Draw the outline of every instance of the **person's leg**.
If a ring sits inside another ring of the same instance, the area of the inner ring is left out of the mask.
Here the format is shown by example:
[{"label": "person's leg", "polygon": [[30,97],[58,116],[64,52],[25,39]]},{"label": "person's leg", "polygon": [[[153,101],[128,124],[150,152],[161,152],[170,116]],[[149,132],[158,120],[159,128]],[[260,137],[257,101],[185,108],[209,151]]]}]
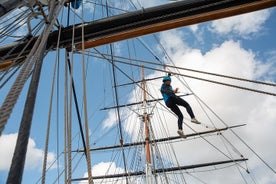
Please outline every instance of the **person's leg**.
[{"label": "person's leg", "polygon": [[177,133],[183,138],[184,138],[188,137],[184,134],[183,129],[183,125],[182,127],[183,121],[183,115],[179,108],[175,103],[174,100],[170,99],[166,102],[166,106],[170,108],[178,117],[178,129]]},{"label": "person's leg", "polygon": [[178,106],[174,104],[175,105],[170,106],[170,108],[178,117],[178,129],[182,130],[183,129],[182,125],[183,121],[183,115]]},{"label": "person's leg", "polygon": [[175,102],[177,105],[181,105],[181,106],[185,107],[187,112],[191,118],[191,119],[195,118],[195,116],[191,107],[186,101],[179,97],[177,97],[176,99],[175,97]]}]

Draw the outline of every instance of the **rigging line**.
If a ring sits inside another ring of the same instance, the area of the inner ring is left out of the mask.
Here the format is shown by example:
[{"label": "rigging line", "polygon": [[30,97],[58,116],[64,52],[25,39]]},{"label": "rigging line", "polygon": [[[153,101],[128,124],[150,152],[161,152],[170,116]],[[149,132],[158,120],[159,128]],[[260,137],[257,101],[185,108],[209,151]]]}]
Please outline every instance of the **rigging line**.
[{"label": "rigging line", "polygon": [[[199,98],[195,93],[194,96],[200,107],[206,116],[209,120],[209,123],[210,121],[212,125],[216,130],[217,128],[214,122],[208,114],[204,107],[203,108],[202,102],[201,104],[198,98]],[[190,88],[190,87],[187,81],[183,78],[183,81],[179,79],[181,78],[179,76],[178,78],[183,85],[192,92],[194,91]],[[204,127],[208,128],[211,126],[205,125],[202,124],[201,126],[206,126]],[[171,62],[173,63],[172,60]]]},{"label": "rigging line", "polygon": [[[232,79],[237,80],[248,82],[259,84],[271,86],[276,87],[276,83],[272,83],[266,82],[261,81],[253,80],[242,78],[226,75],[219,74],[210,72],[206,72],[204,71],[191,69],[182,67],[174,66],[166,64],[159,64],[154,62],[142,60],[137,59],[133,59],[119,56],[114,56],[115,58],[119,58],[129,60],[145,63],[153,65],[155,65],[163,67],[167,67],[177,69],[193,72],[197,73],[201,73],[203,74],[215,76],[219,77]],[[160,61],[159,59],[156,60]]]},{"label": "rigging line", "polygon": [[87,109],[87,104],[86,87],[85,64],[84,46],[84,6],[82,2],[82,5],[82,42],[82,73],[83,91],[83,98],[84,104],[83,102],[84,108],[85,129],[86,139],[86,148],[87,146],[86,155],[88,157],[86,157],[88,173],[88,180],[89,184],[94,184],[92,174],[91,161],[89,147],[90,147],[89,134],[88,114]]},{"label": "rigging line", "polygon": [[[69,120],[70,119],[68,113],[69,115],[69,107],[71,110],[71,104],[72,104],[71,100],[72,100],[71,94],[72,76],[70,71],[69,70],[70,78],[70,101],[68,105],[68,101],[68,78],[68,71],[70,64],[69,66],[70,60],[68,63],[68,59],[70,59],[69,55],[66,49],[65,50],[65,54],[64,73],[64,168],[62,172],[64,172],[64,181],[67,182],[68,170],[68,165],[67,161],[68,161],[67,157],[67,153],[69,153],[69,151],[67,151],[68,147],[67,141],[70,141],[68,140],[67,139],[67,135],[68,133],[67,128]],[[70,6],[68,6],[67,17],[67,26],[69,26],[70,14]],[[63,174],[58,172],[58,177],[56,181],[59,183],[59,176],[61,176],[61,174]],[[74,27],[73,29],[73,34],[71,34],[74,35]],[[83,140],[83,145],[85,145]],[[72,46],[73,45],[73,41],[72,42]],[[73,35],[72,38],[72,39],[73,40]],[[84,140],[84,138],[81,139]],[[85,151],[84,154],[86,153]]]},{"label": "rigging line", "polygon": [[[52,84],[51,88],[50,101],[48,113],[48,120],[47,125],[46,136],[44,152],[43,166],[42,173],[42,184],[45,184],[46,169],[48,153],[49,142],[51,122],[53,101],[54,87],[54,83],[56,74],[57,60],[58,55],[57,53],[54,68],[54,72],[52,78]],[[57,51],[58,53],[59,51],[59,47]]]},{"label": "rigging line", "polygon": [[[128,74],[127,74],[121,69],[116,65],[115,64],[114,62],[113,65],[114,66],[115,66],[117,70],[118,70],[123,74],[129,79],[132,81],[134,81],[131,77],[130,78]],[[111,63],[110,59],[105,57],[103,54],[102,57],[106,59],[109,63]],[[148,95],[152,98],[155,99],[155,97],[154,97],[149,93],[146,91],[147,95]],[[160,105],[166,109],[168,108],[163,104],[159,102]],[[95,47],[94,49],[97,53],[101,55],[103,53],[100,53]],[[137,84],[136,85],[141,89],[143,89],[141,85]],[[143,67],[141,66],[139,65],[139,67]]]},{"label": "rigging line", "polygon": [[[152,137],[153,137],[152,141],[154,145],[155,151],[156,149],[156,153],[160,158],[162,157],[161,153],[156,140],[152,125],[152,123],[149,123]],[[166,182],[169,183],[168,180],[167,173],[165,172],[163,172]],[[165,169],[163,160],[161,159],[160,159],[161,166],[163,170]],[[186,181],[184,176],[182,174],[183,180],[184,178],[184,183],[186,184]],[[180,166],[176,158],[176,155],[174,155],[178,165],[178,167]],[[166,148],[167,153],[169,152]],[[167,155],[170,157],[170,154]]]},{"label": "rigging line", "polygon": [[29,88],[28,94],[26,99],[26,103],[24,109],[20,127],[16,145],[13,158],[8,177],[7,183],[21,183],[24,167],[29,135],[30,137],[30,132],[32,119],[37,92],[42,66],[42,60],[45,55],[46,51],[46,41],[51,30],[53,25],[54,20],[57,18],[57,15],[60,10],[61,4],[53,2],[51,2],[52,7],[50,12],[48,16],[51,20],[51,22],[45,26],[44,30],[42,35],[38,41],[42,41],[38,44],[38,48],[34,48],[36,52],[34,56],[30,59],[35,63],[35,69],[31,81]]},{"label": "rigging line", "polygon": [[[117,115],[119,127],[120,141],[122,154],[123,156],[123,160],[125,173],[127,173],[127,166],[126,161],[125,154],[123,146],[123,139],[122,124],[120,116],[120,109],[118,108],[115,110],[117,111]],[[118,93],[116,85],[117,85],[117,78],[114,64],[113,55],[113,51],[112,44],[109,44],[111,57],[112,68],[113,78],[114,88],[115,98],[115,102],[118,107],[119,104]],[[109,12],[108,8],[108,4],[106,0],[106,7],[107,17],[109,17],[108,11]],[[126,183],[128,184],[129,182],[128,176],[126,176]],[[84,42],[83,44],[83,49],[84,47]]]},{"label": "rigging line", "polygon": [[[177,69],[184,70],[192,72],[205,74],[207,75],[211,75],[219,77],[233,79],[233,80],[237,80],[254,83],[264,85],[273,86],[271,87],[276,87],[276,84],[274,83],[265,82],[261,81],[253,80],[242,78],[231,76],[214,73],[202,71],[201,70],[197,70],[181,67],[164,64],[159,64],[154,62],[142,60],[130,58],[128,58],[120,56],[114,56],[114,58],[118,58],[127,60],[140,62],[163,67],[167,67]],[[126,62],[125,61],[115,60],[117,62],[121,62],[126,64]],[[102,58],[103,60],[103,57],[99,56],[91,55],[94,57]],[[155,79],[162,78],[160,77],[155,77],[157,78],[153,78],[153,80]],[[109,56],[111,55],[105,54],[102,55]],[[127,85],[126,83],[125,85]]]},{"label": "rigging line", "polygon": [[[16,23],[19,27],[25,24],[23,23],[24,24],[19,24],[17,23],[22,23],[29,15],[29,14],[33,12],[31,12],[27,9],[23,11],[18,13],[18,14],[11,16],[6,20],[1,22],[1,25],[3,25],[0,30],[1,30],[1,34],[3,34],[6,30],[10,31],[12,26],[15,27]],[[2,38],[2,35],[1,36]]]},{"label": "rigging line", "polygon": [[[57,157],[49,166],[46,170],[46,172],[47,172],[54,166],[57,161],[61,156],[63,153],[59,153],[61,154],[57,155]],[[42,177],[40,177],[36,182],[36,184],[38,184],[42,179]]]},{"label": "rigging line", "polygon": [[[140,85],[136,83],[135,82],[132,78],[116,65],[115,64],[114,62],[114,64],[117,70],[118,70],[123,74],[129,79],[134,83],[132,84],[136,84],[140,89],[142,89],[141,85]],[[102,58],[106,60],[111,63],[111,62],[110,58],[108,58],[103,54],[100,52],[95,48],[93,48],[98,54],[102,56]],[[152,98],[155,99],[155,97],[154,97],[146,91],[147,95],[148,95]],[[137,65],[134,66],[142,67],[143,66]],[[164,105],[160,103],[161,105],[165,107]],[[116,62],[118,62],[117,59]],[[135,64],[130,64],[133,65]]]},{"label": "rigging line", "polygon": [[14,33],[20,29],[18,28],[21,28],[25,26],[24,23],[22,23],[27,16],[25,15],[26,16],[19,17],[11,23],[10,24],[3,27],[4,28],[6,28],[1,31],[1,35],[0,38],[2,39],[0,43],[1,43],[8,39],[8,37],[13,38],[22,38],[25,36],[23,35],[17,35],[19,36],[11,35]]},{"label": "rigging line", "polygon": [[[175,72],[169,72],[170,73],[176,75],[184,76],[185,77],[203,81],[217,84],[226,86],[240,89],[249,91],[263,94],[267,95],[276,96],[276,93],[273,93],[260,90],[253,89],[251,88],[243,87],[231,84],[221,82],[217,81],[210,80],[198,77],[196,77],[188,75]],[[145,68],[156,71],[164,72],[168,72],[169,71],[164,70],[145,66]],[[128,63],[120,61],[116,61],[116,62],[125,64],[129,65],[133,65],[139,67],[141,67],[141,65],[130,63]]]},{"label": "rigging line", "polygon": [[[164,47],[161,43],[156,36],[154,38],[157,40],[160,46],[168,59],[173,65],[173,67],[177,67],[176,66],[173,61],[172,59]],[[201,103],[199,103],[198,98],[196,98],[196,99],[201,108],[205,114],[208,118],[211,123],[212,123],[213,127],[217,128],[216,127],[214,123],[211,119],[210,117],[206,111],[203,107]],[[186,81],[187,80],[183,79],[185,83],[184,85],[183,83],[180,79],[179,76],[178,78],[185,87],[186,85],[187,89],[188,89],[193,93],[194,93],[192,89],[190,87]],[[206,125],[204,126],[207,128],[210,126]],[[180,73],[178,68],[175,69]],[[198,96],[195,94],[194,94],[195,96],[196,97]],[[203,126],[202,124],[201,126]],[[165,67],[164,68],[165,70]]]},{"label": "rigging line", "polygon": [[[59,122],[59,91],[60,87],[59,83],[60,79],[60,52],[58,52],[57,70],[56,87],[56,97],[57,95],[56,102],[56,107],[57,111],[56,120],[56,146],[57,154],[56,152],[57,160],[57,174],[59,177],[60,172],[60,162],[58,155],[60,151],[60,145]],[[65,112],[66,107],[67,105],[65,103],[66,103],[64,100],[64,118],[64,122],[67,122],[67,117],[65,117],[67,115]],[[64,84],[64,88],[66,91],[66,92],[64,91],[64,99],[67,99],[67,94],[65,94],[67,91],[67,89]],[[64,10],[64,7],[62,8],[61,17],[61,23],[63,19]],[[68,74],[67,71],[63,73],[66,75],[64,83],[67,82],[68,81],[67,78]],[[61,30],[63,26],[59,22],[58,27],[60,31],[62,31]],[[66,70],[67,67],[65,63],[65,65],[64,64]],[[43,11],[41,6],[41,11]],[[58,19],[55,20],[58,22]],[[58,179],[58,184],[59,182],[59,178]],[[47,20],[46,18],[45,20]],[[60,34],[60,32],[58,33]],[[64,145],[66,145],[65,143]],[[58,41],[59,43],[59,40]],[[59,44],[58,45],[59,47]],[[66,61],[65,62],[66,64]],[[65,129],[64,130],[65,132]]]},{"label": "rigging line", "polygon": [[[221,135],[219,136],[223,144],[232,160],[234,160],[234,158],[229,149],[227,145],[226,144],[224,137],[222,137],[222,133],[219,132],[218,135]],[[237,168],[239,173],[243,180],[246,184],[248,183],[246,180],[246,179],[242,173],[240,168],[239,168],[237,163],[234,164],[236,168]],[[244,170],[246,171],[247,172],[248,172],[248,168]],[[243,159],[243,156],[242,157]]]},{"label": "rigging line", "polygon": [[[67,133],[68,117],[69,110],[68,103],[68,61],[67,63],[68,58],[69,58],[67,54],[65,53],[64,74],[64,105],[63,103],[64,109],[64,115],[63,113],[64,119],[64,124],[63,122],[64,130],[64,142],[63,146],[64,152],[64,181],[67,181],[67,155],[68,151],[67,150]],[[58,172],[58,178],[57,180],[59,184],[59,175],[62,174]],[[67,52],[66,49],[65,52]]]},{"label": "rigging line", "polygon": [[[198,99],[199,97],[198,98],[196,94],[195,97],[197,97],[197,101],[198,101],[202,109],[205,113],[208,118],[213,125],[215,127],[216,127],[210,117],[205,110],[202,105],[199,101]],[[186,87],[192,91],[185,79],[184,80],[185,84],[186,82]],[[240,169],[237,167],[240,173],[241,173]],[[173,63],[171,59],[170,57],[171,62]],[[226,145],[225,147],[227,148]],[[241,153],[240,155],[242,156]],[[221,133],[220,135],[222,135]]]},{"label": "rigging line", "polygon": [[[31,70],[35,64],[35,59],[37,59],[33,57],[33,54],[37,48],[39,44],[38,40],[42,38],[43,37],[39,37],[31,51],[25,61],[24,64],[21,69],[18,75],[8,93],[5,100],[2,105],[0,109],[0,136],[9,118],[15,104],[22,90],[25,83],[28,78],[31,71]],[[26,48],[30,43],[29,41],[28,44],[23,48]],[[16,48],[15,46],[14,48],[10,50],[12,50]],[[22,54],[23,50],[22,52],[19,54]],[[47,51],[45,51],[46,55]],[[1,58],[1,59],[5,57],[5,56]],[[16,59],[18,59],[18,55]]]},{"label": "rigging line", "polygon": [[[184,124],[194,132],[197,134],[198,134],[198,136],[204,140],[219,152],[227,158],[228,158],[234,162],[236,163],[234,160],[221,150],[216,146],[209,141],[203,136],[200,134],[194,129],[186,123],[184,121]],[[240,167],[246,170],[245,168],[240,165],[239,164]],[[227,124],[226,126],[228,127]]]},{"label": "rigging line", "polygon": [[[135,151],[134,149],[133,154],[131,161],[130,168],[128,169],[133,170],[138,170],[139,166],[140,166],[141,154],[143,145],[141,145],[134,147]],[[142,140],[143,129],[143,125],[145,125],[139,121],[141,120],[138,120],[139,125],[140,124],[139,128],[140,127],[137,135],[137,139],[138,141]],[[132,134],[130,135],[134,135],[134,131],[136,130],[136,126],[133,126]],[[134,120],[134,121],[138,121],[136,120],[138,119]]]},{"label": "rigging line", "polygon": [[69,56],[69,54],[66,50],[66,53],[67,57],[66,55],[68,65],[69,73],[71,77],[73,96],[76,110],[77,114],[78,121],[81,135],[83,146],[86,154],[86,146],[85,142],[84,133],[82,126],[82,122],[78,103],[76,91],[75,86],[74,80],[72,75],[73,75],[72,73],[71,64]]},{"label": "rigging line", "polygon": [[[54,89],[55,78],[57,70],[57,65],[59,62],[59,50],[60,52],[59,47],[59,39],[61,35],[61,27],[60,25],[59,30],[57,46],[57,52],[55,60],[54,71],[52,79],[52,85],[51,90],[50,101],[48,113],[48,119],[45,144],[44,153],[44,159],[42,173],[42,183],[44,184],[45,182],[46,170],[47,162],[48,152],[49,142],[50,128],[51,124],[52,108],[53,101]],[[62,8],[62,12],[63,10],[65,8]]]},{"label": "rigging line", "polygon": [[[54,183],[58,182],[59,184],[59,179],[64,172],[64,175],[66,175],[66,169],[64,168],[61,173],[60,172],[56,179],[53,183]],[[85,154],[81,154],[81,156],[79,160],[77,161],[76,165],[73,169],[73,173],[75,171],[77,167],[80,163],[81,160]],[[73,155],[73,161],[75,159],[78,154],[79,153],[75,153],[74,157]],[[63,183],[67,183],[69,182],[65,182]],[[66,179],[65,181],[67,181]]]},{"label": "rigging line", "polygon": [[275,175],[276,173],[276,171],[263,159],[256,153],[258,152],[256,152],[242,139],[241,138],[241,137],[236,134],[232,129],[231,131],[235,136],[241,140],[244,145],[246,145],[246,147],[247,147],[262,161]]},{"label": "rigging line", "polygon": [[[5,18],[3,17],[0,18],[0,23],[3,24],[11,20],[12,22],[12,19],[18,16],[20,17],[29,11],[29,9],[21,10],[23,9],[16,9],[20,11],[18,13],[13,15],[14,16],[7,15],[9,16],[5,16]],[[15,11],[12,13],[17,13]],[[1,27],[0,31],[2,29]]]},{"label": "rigging line", "polygon": [[98,3],[90,1],[86,1],[87,4],[90,4],[88,3],[95,5],[93,6],[100,5],[101,7],[105,7],[108,6],[108,8],[115,10],[119,10],[125,13],[130,12],[128,10],[124,10],[124,9],[113,6],[107,5],[102,4],[104,3]]},{"label": "rigging line", "polygon": [[[1,89],[5,86],[6,83],[10,81],[10,80],[22,66],[23,64],[22,62],[20,65],[19,63],[19,67],[18,65],[14,70],[6,79],[0,86],[0,90]],[[4,72],[4,73],[1,77],[0,82],[5,76],[6,75],[13,70],[9,70],[11,71]]]},{"label": "rigging line", "polygon": [[[263,159],[258,155],[260,154],[256,154],[258,153],[254,151],[244,140],[231,129],[230,130],[244,145],[251,151],[252,151],[253,154],[259,158],[260,162],[261,160],[266,167],[267,165],[267,169],[268,167],[275,175],[276,173],[276,171]],[[197,96],[198,99],[213,113],[227,128],[229,126],[215,113],[211,107],[210,107],[205,103],[204,103],[202,99],[201,99]]]},{"label": "rigging line", "polygon": [[[74,98],[74,102],[77,113],[77,115],[82,141],[84,147],[85,145],[85,150],[87,149],[82,125],[81,118],[81,116],[79,110],[79,105],[78,101],[75,101],[74,93],[74,89],[75,85],[73,77],[74,76],[73,71],[74,73],[74,54],[72,51],[71,55],[71,59],[69,62],[67,59],[67,66],[71,66],[71,71],[69,67],[70,79],[69,99],[69,112],[68,110],[69,115],[66,124],[67,137],[67,148],[68,152],[64,154],[67,154],[67,163],[68,167],[66,169],[66,173],[65,177],[67,182],[71,183],[72,175],[72,164],[71,160],[72,152],[71,154],[72,131],[72,121],[73,117],[72,113],[72,97]],[[68,11],[67,14],[68,14],[67,21],[67,26],[69,26],[70,14],[70,10],[71,10],[74,16],[73,15],[73,19],[71,47],[74,45],[75,39],[74,41],[75,36],[75,32],[76,14],[76,8],[72,11],[69,5]],[[69,59],[69,54],[67,49],[66,52]],[[87,155],[84,151],[84,153],[87,159]]]},{"label": "rigging line", "polygon": [[[82,35],[82,76],[83,94],[83,98],[84,116],[85,131],[86,143],[86,147],[88,148],[90,147],[89,134],[88,114],[87,105],[87,98],[86,94],[87,90],[86,83],[86,72],[85,65],[84,46],[84,6],[82,2],[82,29],[81,27]],[[88,182],[89,184],[93,184],[94,183],[93,180],[91,164],[91,160],[90,153],[89,149],[86,150],[86,155],[88,178]]]},{"label": "rigging line", "polygon": [[[130,43],[128,42],[133,42],[133,40],[127,40],[127,45],[128,53],[128,57],[132,56],[131,55],[130,50]],[[133,44],[133,50],[135,59],[137,57],[136,52],[137,54],[136,49],[136,48],[134,44],[135,43],[131,43]],[[138,100],[138,93],[136,89],[135,91],[135,87],[133,84],[133,89],[132,89],[135,93],[136,100]],[[134,78],[134,74],[133,67],[131,67],[131,77]],[[131,60],[130,62],[132,62]]]},{"label": "rigging line", "polygon": [[[56,99],[56,107],[57,111],[56,122],[56,147],[57,153],[56,152],[57,157],[59,153],[60,152],[59,147],[59,88],[60,72],[60,55],[59,53],[58,60],[57,71],[57,75],[56,90],[57,88],[56,94],[57,98]],[[58,168],[60,167],[59,162],[59,158],[57,161],[57,171],[58,175],[60,173],[60,169]],[[63,8],[62,12],[64,10]]]},{"label": "rigging line", "polygon": [[138,39],[139,42],[143,44],[142,45],[154,56],[154,58],[162,64],[161,59],[154,53],[155,52],[151,50],[153,49],[149,48],[149,46],[139,37],[135,39]]}]

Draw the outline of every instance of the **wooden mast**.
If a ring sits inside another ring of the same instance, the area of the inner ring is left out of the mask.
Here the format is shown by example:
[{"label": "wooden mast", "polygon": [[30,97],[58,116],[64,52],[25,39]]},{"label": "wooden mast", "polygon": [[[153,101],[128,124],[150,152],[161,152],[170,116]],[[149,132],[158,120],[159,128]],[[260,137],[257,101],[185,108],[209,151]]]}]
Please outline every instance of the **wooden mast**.
[{"label": "wooden mast", "polygon": [[149,123],[148,118],[149,116],[147,112],[147,106],[146,89],[146,84],[144,74],[144,66],[142,66],[142,81],[143,99],[143,108],[144,110],[143,115],[143,119],[145,130],[145,143],[146,161],[146,184],[151,184],[152,182],[152,170],[151,161],[150,144],[149,127]]}]

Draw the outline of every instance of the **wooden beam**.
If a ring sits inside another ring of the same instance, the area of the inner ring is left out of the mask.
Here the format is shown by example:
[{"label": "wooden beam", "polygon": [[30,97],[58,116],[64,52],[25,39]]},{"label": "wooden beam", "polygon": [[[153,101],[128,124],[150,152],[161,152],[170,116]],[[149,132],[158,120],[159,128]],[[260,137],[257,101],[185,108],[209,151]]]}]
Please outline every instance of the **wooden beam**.
[{"label": "wooden beam", "polygon": [[[145,35],[163,31],[191,25],[200,23],[210,21],[242,14],[260,10],[276,6],[276,0],[263,0],[238,6],[219,10],[214,11],[186,17],[165,22],[158,23],[125,31],[108,35],[103,37],[96,38],[88,41],[84,43],[84,48],[87,49],[98,46],[119,41]],[[81,50],[81,43],[75,45],[77,50]]]},{"label": "wooden beam", "polygon": [[9,61],[0,62],[0,70],[1,70],[5,69],[9,67],[13,64],[13,60],[7,60]]}]

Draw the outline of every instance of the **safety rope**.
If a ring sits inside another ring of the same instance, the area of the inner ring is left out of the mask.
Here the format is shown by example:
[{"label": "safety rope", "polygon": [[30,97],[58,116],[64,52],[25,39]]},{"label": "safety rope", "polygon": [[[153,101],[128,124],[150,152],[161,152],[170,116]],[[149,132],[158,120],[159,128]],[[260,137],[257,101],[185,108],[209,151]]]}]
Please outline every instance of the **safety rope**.
[{"label": "safety rope", "polygon": [[[212,83],[226,86],[240,89],[249,91],[263,94],[267,95],[276,96],[276,93],[273,93],[260,90],[244,87],[236,85],[226,83],[217,81],[210,80],[198,77],[188,75],[175,72],[173,72],[165,70],[145,66],[145,68],[152,70],[158,71],[166,73],[170,73],[174,75],[178,75],[181,76],[198,80],[202,80],[203,81]],[[125,64],[130,65],[141,67],[141,65],[130,63],[128,63],[120,61],[116,61],[116,62]]]},{"label": "safety rope", "polygon": [[[34,56],[38,46],[40,42],[41,37],[39,37],[37,41],[35,43],[32,49],[26,59],[18,75],[8,93],[0,109],[0,137],[9,118],[15,104],[22,90],[24,85],[28,78],[35,63],[35,59]],[[30,43],[33,39],[32,37],[29,42],[25,46],[18,56],[17,56],[15,60],[17,60]],[[0,59],[4,60],[13,50],[17,48],[15,45],[5,56],[4,56]]]},{"label": "safety rope", "polygon": [[[178,69],[182,70],[187,71],[198,73],[215,76],[218,77],[226,78],[241,81],[254,83],[264,85],[275,87],[276,87],[276,83],[268,82],[253,80],[237,77],[226,75],[219,74],[210,72],[206,72],[204,71],[191,69],[183,67],[175,66],[161,63],[161,64],[155,62],[143,60],[138,59],[128,58],[120,56],[112,56],[114,57],[116,62],[120,62],[125,64],[129,64],[128,63],[118,59],[129,60],[139,62],[144,64],[148,64],[152,65],[159,66],[166,68]],[[93,55],[93,57],[95,57],[104,59],[106,58],[100,57],[102,56]],[[105,54],[102,55],[109,56],[111,55]],[[157,61],[159,61],[158,57],[156,56]],[[167,73],[171,71],[166,71]],[[141,66],[142,65],[138,66],[141,67]],[[160,47],[162,48],[161,45]],[[165,56],[168,57],[170,56]],[[181,73],[180,71],[179,73]]]},{"label": "safety rope", "polygon": [[87,105],[86,88],[86,81],[85,70],[86,72],[85,65],[85,60],[84,49],[85,51],[84,44],[84,5],[82,2],[82,69],[83,93],[84,117],[85,121],[85,125],[86,143],[86,153],[87,159],[86,157],[87,162],[88,174],[88,180],[89,184],[93,184],[92,171],[91,166],[90,149],[89,151],[90,146],[89,135],[89,127],[88,120]]},{"label": "safety rope", "polygon": [[39,42],[39,40],[38,40],[33,48],[22,68],[15,81],[12,86],[1,107],[0,112],[0,135],[2,134],[2,130],[3,131],[8,119],[17,100],[19,95],[20,94],[25,83],[35,63],[35,61],[32,54],[33,54],[37,47]]},{"label": "safety rope", "polygon": [[13,158],[7,181],[7,183],[21,183],[24,166],[26,156],[28,141],[30,134],[31,125],[33,113],[36,97],[39,81],[42,66],[42,62],[46,49],[45,51],[46,42],[51,31],[54,23],[58,15],[59,9],[60,11],[61,4],[52,1],[51,4],[52,6],[49,13],[48,18],[50,22],[46,26],[36,43],[40,42],[37,48],[34,46],[31,52],[34,50],[36,51],[33,56],[29,57],[35,62],[35,69],[31,81],[27,97],[27,102],[25,105],[19,131],[17,143],[15,149]]},{"label": "safety rope", "polygon": [[[51,125],[52,109],[53,100],[54,86],[56,71],[57,62],[57,58],[56,58],[54,66],[54,72],[52,78],[52,84],[50,97],[50,101],[48,113],[48,118],[47,127],[46,136],[44,152],[43,166],[42,173],[42,184],[45,184],[46,169],[47,165],[48,150],[49,144],[50,129]],[[57,49],[57,52],[59,52],[59,49]]]},{"label": "safety rope", "polygon": [[67,142],[70,141],[67,139],[68,135],[67,136],[68,132],[67,126],[68,128],[69,114],[69,107],[70,107],[68,103],[68,61],[67,63],[68,58],[68,54],[66,52],[65,54],[64,73],[64,115],[63,113],[64,121],[64,149],[63,147],[64,153],[64,181],[67,181],[68,173],[68,165],[67,160],[68,162],[67,156],[68,150],[68,146]]},{"label": "safety rope", "polygon": [[[62,26],[60,24],[59,29],[58,37],[57,48],[56,57],[54,63],[54,71],[52,79],[52,85],[51,90],[50,101],[48,113],[48,119],[46,135],[45,145],[44,152],[44,157],[42,173],[42,182],[40,183],[44,184],[45,182],[46,170],[47,166],[48,150],[49,145],[50,129],[51,125],[52,109],[53,100],[54,92],[55,79],[56,77],[57,65],[59,61],[59,47],[60,39],[59,39],[61,35],[61,30]],[[62,8],[62,13],[64,9],[64,5]],[[63,12],[62,14],[61,19],[63,18]],[[58,136],[57,137],[58,139]]]}]

